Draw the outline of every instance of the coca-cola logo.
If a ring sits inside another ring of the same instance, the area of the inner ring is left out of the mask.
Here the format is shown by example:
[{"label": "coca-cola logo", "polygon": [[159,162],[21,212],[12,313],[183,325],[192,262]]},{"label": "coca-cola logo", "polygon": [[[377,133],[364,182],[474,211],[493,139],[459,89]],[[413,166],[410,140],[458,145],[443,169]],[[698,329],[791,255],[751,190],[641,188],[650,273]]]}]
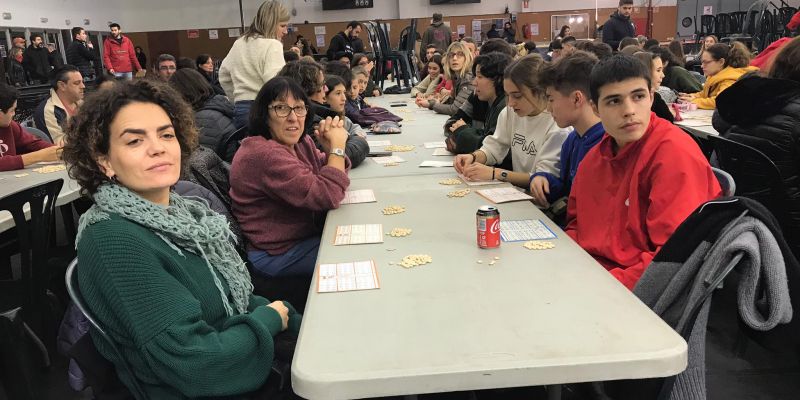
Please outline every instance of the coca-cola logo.
[{"label": "coca-cola logo", "polygon": [[488,231],[493,234],[499,233],[500,228],[499,223],[499,218],[494,218],[496,219],[491,220]]}]

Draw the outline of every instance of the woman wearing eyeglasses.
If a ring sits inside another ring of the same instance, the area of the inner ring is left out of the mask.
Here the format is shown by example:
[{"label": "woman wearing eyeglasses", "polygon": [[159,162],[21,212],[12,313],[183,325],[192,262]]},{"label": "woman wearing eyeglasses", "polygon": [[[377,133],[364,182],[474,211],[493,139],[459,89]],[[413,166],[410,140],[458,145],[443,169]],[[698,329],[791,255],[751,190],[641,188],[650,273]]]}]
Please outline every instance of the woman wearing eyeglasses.
[{"label": "woman wearing eyeglasses", "polygon": [[732,46],[720,43],[712,45],[703,51],[700,58],[703,71],[707,79],[700,92],[680,95],[680,101],[695,103],[700,109],[714,110],[716,106],[716,97],[722,92],[733,84],[746,73],[758,71],[758,68],[749,66],[751,55],[750,51],[740,42],[734,42]]},{"label": "woman wearing eyeglasses", "polygon": [[[248,241],[248,257],[257,273],[267,277],[288,276],[311,276],[315,267],[322,229],[327,211],[338,207],[350,183],[347,173],[351,164],[344,152],[348,134],[343,128],[343,121],[338,118],[322,120],[316,129],[311,128],[312,119],[308,114],[309,101],[301,86],[286,77],[276,77],[269,81],[259,92],[253,104],[250,119],[250,137],[244,139],[233,160],[230,174],[232,209]],[[312,130],[325,152],[318,150],[309,134]]]}]

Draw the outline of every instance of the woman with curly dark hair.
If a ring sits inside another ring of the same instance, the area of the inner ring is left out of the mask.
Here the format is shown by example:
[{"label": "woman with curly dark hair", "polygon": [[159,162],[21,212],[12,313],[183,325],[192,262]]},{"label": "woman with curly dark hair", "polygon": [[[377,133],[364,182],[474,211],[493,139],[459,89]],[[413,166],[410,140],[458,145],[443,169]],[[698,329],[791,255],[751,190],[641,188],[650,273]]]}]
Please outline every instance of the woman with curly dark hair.
[{"label": "woman with curly dark hair", "polygon": [[[231,241],[232,234],[224,217],[210,210],[205,203],[181,197],[170,192],[197,141],[191,110],[175,91],[165,84],[142,80],[118,84],[88,97],[79,113],[72,118],[67,129],[64,158],[70,166],[70,174],[96,203],[81,219],[77,241],[79,285],[88,306],[116,344],[134,373],[131,377],[118,370],[122,381],[129,386],[136,380],[150,398],[218,397],[245,394],[259,389],[268,378],[274,355],[273,337],[285,330],[298,331],[301,317],[286,303],[269,301],[253,294],[249,274]],[[117,365],[121,362],[101,339],[94,342],[102,355]]]}]

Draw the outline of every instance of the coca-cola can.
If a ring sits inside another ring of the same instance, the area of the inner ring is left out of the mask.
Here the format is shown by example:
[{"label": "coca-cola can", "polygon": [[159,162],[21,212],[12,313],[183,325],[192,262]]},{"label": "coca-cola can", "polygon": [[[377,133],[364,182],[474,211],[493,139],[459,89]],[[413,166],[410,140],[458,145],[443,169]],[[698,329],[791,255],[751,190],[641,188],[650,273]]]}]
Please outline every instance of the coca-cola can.
[{"label": "coca-cola can", "polygon": [[499,211],[495,206],[485,205],[479,208],[476,214],[477,236],[477,243],[480,248],[496,248],[500,246],[500,216]]}]

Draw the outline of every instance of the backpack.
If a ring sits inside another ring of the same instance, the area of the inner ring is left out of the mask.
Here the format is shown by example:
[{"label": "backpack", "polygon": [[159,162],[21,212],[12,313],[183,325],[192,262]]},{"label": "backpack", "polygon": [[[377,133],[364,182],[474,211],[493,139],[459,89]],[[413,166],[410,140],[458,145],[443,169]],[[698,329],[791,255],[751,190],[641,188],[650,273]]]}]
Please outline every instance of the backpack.
[{"label": "backpack", "polygon": [[357,111],[348,116],[350,117],[352,121],[366,128],[371,126],[376,123],[384,121],[389,121],[398,122],[402,121],[402,118],[381,107],[369,107]]}]

